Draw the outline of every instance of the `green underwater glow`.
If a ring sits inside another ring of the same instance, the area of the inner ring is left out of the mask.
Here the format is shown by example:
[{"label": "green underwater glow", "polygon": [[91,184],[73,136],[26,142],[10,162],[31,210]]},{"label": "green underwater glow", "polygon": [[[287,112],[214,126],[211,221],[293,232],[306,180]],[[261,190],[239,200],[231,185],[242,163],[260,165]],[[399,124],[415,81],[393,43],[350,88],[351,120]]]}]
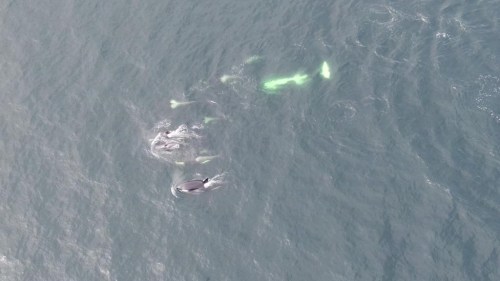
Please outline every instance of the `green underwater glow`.
[{"label": "green underwater glow", "polygon": [[244,64],[251,64],[256,62],[262,59],[262,57],[257,55],[254,55],[248,58],[244,61]]},{"label": "green underwater glow", "polygon": [[208,117],[204,117],[203,123],[206,124],[208,124],[212,122],[215,122],[221,119],[218,117],[210,117],[206,116]]},{"label": "green underwater glow", "polygon": [[225,84],[225,83],[229,83],[229,82],[240,79],[240,77],[236,75],[223,75],[220,77],[220,81]]},{"label": "green underwater glow", "polygon": [[194,103],[194,101],[180,102],[172,99],[171,101],[170,99],[171,108],[174,109],[180,106],[188,105],[189,104]]},{"label": "green underwater glow", "polygon": [[195,158],[195,161],[202,164],[205,164],[218,157],[220,156],[216,155],[213,155],[215,156],[200,156]]},{"label": "green underwater glow", "polygon": [[290,83],[294,83],[297,85],[302,85],[308,81],[310,77],[306,74],[296,74],[290,77],[286,77],[275,79],[269,80],[263,83],[263,89],[269,91],[275,91],[279,90],[285,86]]},{"label": "green underwater glow", "polygon": [[331,77],[330,70],[329,66],[326,61],[324,61],[321,68],[320,74],[323,78],[327,79],[331,79],[329,78]]}]

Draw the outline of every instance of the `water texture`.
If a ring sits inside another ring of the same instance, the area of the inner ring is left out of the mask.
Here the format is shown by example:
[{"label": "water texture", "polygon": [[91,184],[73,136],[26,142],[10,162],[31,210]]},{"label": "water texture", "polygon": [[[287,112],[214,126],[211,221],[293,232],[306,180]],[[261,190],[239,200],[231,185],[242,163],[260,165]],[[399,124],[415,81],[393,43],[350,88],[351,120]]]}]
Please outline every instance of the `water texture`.
[{"label": "water texture", "polygon": [[[500,1],[470,1],[331,1],[321,0],[227,1],[119,1],[3,0],[0,9],[0,280],[496,280],[500,280],[500,36]],[[186,124],[201,136],[187,146],[191,154],[183,154],[187,164],[178,166],[176,157],[156,157],[150,143],[161,130]],[[173,196],[170,187],[179,181],[209,177],[224,175],[224,186],[195,196]],[[292,76],[300,72],[311,76],[305,85],[289,85],[273,95],[262,90],[262,83],[272,78]],[[328,81],[317,74],[324,60],[330,65],[332,78]],[[217,156],[205,163],[189,162],[199,156]],[[171,100],[196,102],[172,108]]]}]

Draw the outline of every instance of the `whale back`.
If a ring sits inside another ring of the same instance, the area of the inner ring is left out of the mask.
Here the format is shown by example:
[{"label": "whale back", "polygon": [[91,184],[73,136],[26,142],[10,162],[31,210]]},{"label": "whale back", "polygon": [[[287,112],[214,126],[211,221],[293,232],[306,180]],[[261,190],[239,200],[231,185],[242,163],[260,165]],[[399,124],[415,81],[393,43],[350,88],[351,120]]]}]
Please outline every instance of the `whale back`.
[{"label": "whale back", "polygon": [[177,188],[183,191],[192,191],[200,189],[204,187],[204,181],[200,180],[192,180],[179,184]]}]

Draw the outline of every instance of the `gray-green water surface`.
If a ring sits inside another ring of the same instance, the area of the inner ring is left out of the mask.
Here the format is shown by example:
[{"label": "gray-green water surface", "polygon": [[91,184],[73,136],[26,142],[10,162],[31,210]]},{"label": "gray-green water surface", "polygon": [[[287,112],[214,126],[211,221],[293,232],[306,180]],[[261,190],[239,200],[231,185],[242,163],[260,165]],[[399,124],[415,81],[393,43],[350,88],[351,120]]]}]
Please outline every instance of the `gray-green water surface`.
[{"label": "gray-green water surface", "polygon": [[[499,264],[500,236],[500,1],[357,1],[353,0],[221,1],[119,1],[3,0],[0,9],[0,280],[451,280],[500,280]],[[208,163],[180,166],[151,154],[150,144],[162,122],[202,126],[196,150],[219,156]],[[221,188],[195,196],[173,197],[170,188],[176,179],[210,177],[223,173],[225,184]],[[272,96],[261,89],[265,79],[294,75],[299,72],[312,75],[304,86],[290,85]],[[331,64],[331,80],[316,75],[324,60]],[[198,102],[172,109],[171,100]],[[217,117],[215,121],[203,124],[203,117]]]}]

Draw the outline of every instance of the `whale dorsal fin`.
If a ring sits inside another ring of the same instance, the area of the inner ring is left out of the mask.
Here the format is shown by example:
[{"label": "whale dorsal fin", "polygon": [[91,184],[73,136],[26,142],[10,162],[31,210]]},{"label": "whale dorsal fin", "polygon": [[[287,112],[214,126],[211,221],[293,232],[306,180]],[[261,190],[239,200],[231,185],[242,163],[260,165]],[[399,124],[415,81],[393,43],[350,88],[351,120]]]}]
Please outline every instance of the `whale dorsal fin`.
[{"label": "whale dorsal fin", "polygon": [[210,178],[207,178],[203,180],[203,183],[207,183],[209,179]]}]

